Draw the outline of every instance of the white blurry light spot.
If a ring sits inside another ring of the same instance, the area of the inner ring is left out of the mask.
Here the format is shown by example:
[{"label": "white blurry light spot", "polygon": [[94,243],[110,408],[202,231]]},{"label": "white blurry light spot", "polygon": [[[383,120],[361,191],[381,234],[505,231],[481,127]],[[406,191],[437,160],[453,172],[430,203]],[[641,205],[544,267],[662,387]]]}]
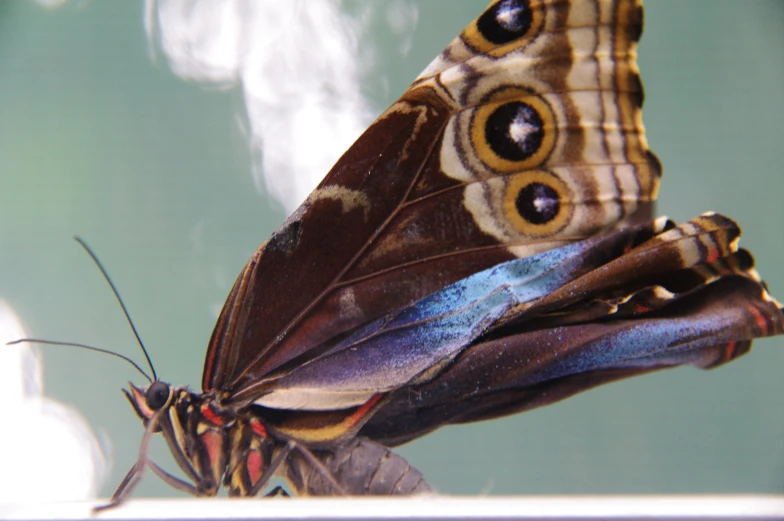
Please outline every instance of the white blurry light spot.
[{"label": "white blurry light spot", "polygon": [[36,3],[45,8],[50,9],[54,9],[58,8],[68,2],[70,0],[35,0]]},{"label": "white blurry light spot", "polygon": [[158,2],[147,2],[146,6],[145,27],[149,37],[157,40],[157,44],[166,56],[174,73],[184,79],[221,84],[231,83],[237,81],[242,54],[242,22],[237,12],[242,6],[233,0],[214,0],[209,2],[171,1],[162,0]]},{"label": "white blurry light spot", "polygon": [[386,8],[386,17],[387,23],[392,32],[402,38],[398,46],[399,52],[405,57],[411,50],[413,43],[413,31],[418,21],[419,13],[417,7],[403,0],[394,0],[389,2]]},{"label": "white blurry light spot", "polygon": [[95,498],[105,472],[105,459],[91,430],[78,412],[43,395],[40,359],[35,349],[29,344],[6,345],[7,342],[27,336],[19,319],[10,306],[0,299],[0,393],[4,400],[4,418],[14,420],[3,425],[3,438],[0,444],[0,503],[16,503],[88,499]]},{"label": "white blurry light spot", "polygon": [[194,2],[190,0],[146,0],[146,24],[148,35],[166,57],[173,72],[182,78],[221,85],[236,83],[243,89],[250,141],[260,161],[254,172],[254,181],[290,211],[297,207],[324,176],[332,165],[369,123],[371,115],[361,94],[357,36],[358,24],[340,11],[338,2],[330,0],[289,0],[281,2],[258,2],[250,0],[217,0],[213,2]]}]

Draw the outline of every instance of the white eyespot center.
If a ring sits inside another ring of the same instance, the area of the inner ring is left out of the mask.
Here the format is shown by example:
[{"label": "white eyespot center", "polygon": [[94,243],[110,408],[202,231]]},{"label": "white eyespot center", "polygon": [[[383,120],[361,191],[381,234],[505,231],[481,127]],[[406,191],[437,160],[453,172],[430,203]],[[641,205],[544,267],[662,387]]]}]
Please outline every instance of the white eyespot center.
[{"label": "white eyespot center", "polygon": [[514,32],[521,29],[521,23],[523,7],[516,2],[511,0],[504,0],[499,6],[497,11],[496,18],[497,23],[507,31]]},{"label": "white eyespot center", "polygon": [[552,214],[558,202],[550,197],[544,196],[538,196],[533,200],[533,205],[537,212],[543,215],[548,214]]},{"label": "white eyespot center", "polygon": [[540,130],[539,126],[529,123],[529,115],[526,110],[521,108],[518,112],[514,119],[510,124],[508,130],[509,137],[524,150],[528,148],[529,137]]}]

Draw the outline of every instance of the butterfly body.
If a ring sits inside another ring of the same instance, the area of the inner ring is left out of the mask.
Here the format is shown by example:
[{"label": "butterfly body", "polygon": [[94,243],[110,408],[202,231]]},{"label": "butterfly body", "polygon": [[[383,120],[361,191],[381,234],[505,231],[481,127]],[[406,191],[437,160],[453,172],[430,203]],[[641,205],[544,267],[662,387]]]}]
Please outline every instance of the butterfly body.
[{"label": "butterfly body", "polygon": [[[233,286],[211,337],[205,361],[201,394],[155,382],[148,390],[132,387],[126,394],[147,427],[146,439],[160,431],[193,486],[149,463],[155,473],[177,488],[199,495],[214,495],[223,483],[232,495],[258,495],[273,472],[285,476],[301,493],[410,493],[429,489],[418,472],[378,443],[392,447],[447,424],[488,419],[545,405],[609,381],[680,364],[713,367],[748,351],[751,339],[784,332],[784,316],[755,273],[750,255],[737,247],[738,225],[723,216],[709,213],[681,225],[649,217],[660,179],[660,164],[648,148],[641,119],[642,91],[636,64],[636,44],[642,29],[642,3],[632,0],[494,1],[415,81],[409,89],[350,148],[298,210],[255,252]],[[120,502],[140,470],[134,468],[114,496]],[[368,484],[375,471],[385,485]]]},{"label": "butterfly body", "polygon": [[[365,438],[354,438],[330,450],[299,452],[290,450],[285,438],[268,431],[269,425],[258,406],[240,410],[230,407],[221,407],[214,393],[193,393],[187,389],[156,382],[146,390],[132,385],[126,395],[139,416],[156,432],[162,432],[176,461],[191,483],[176,478],[153,463],[147,463],[155,473],[173,487],[195,496],[215,496],[222,485],[231,496],[257,496],[273,474],[286,479],[298,494],[322,495],[333,494],[369,495],[414,494],[429,493],[431,489],[420,473],[403,459],[385,447]],[[131,480],[126,480],[117,492],[121,492]]]}]

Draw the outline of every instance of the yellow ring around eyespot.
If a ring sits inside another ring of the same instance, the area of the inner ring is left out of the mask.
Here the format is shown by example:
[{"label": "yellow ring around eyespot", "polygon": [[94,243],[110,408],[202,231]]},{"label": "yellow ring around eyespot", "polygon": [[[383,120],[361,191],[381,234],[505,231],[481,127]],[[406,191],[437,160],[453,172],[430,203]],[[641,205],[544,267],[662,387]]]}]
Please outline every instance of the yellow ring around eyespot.
[{"label": "yellow ring around eyespot", "polygon": [[[557,127],[554,112],[547,102],[539,96],[525,89],[517,87],[506,87],[498,90],[491,94],[486,102],[476,108],[471,119],[470,127],[471,145],[477,157],[490,169],[500,173],[506,173],[517,172],[536,168],[544,163],[550,155],[555,145],[557,136]],[[518,102],[524,103],[536,111],[542,121],[543,138],[539,149],[528,158],[518,161],[513,161],[500,157],[492,148],[486,139],[486,128],[488,120],[497,110],[507,103]]]},{"label": "yellow ring around eyespot", "polygon": [[[529,0],[529,5],[531,16],[531,22],[527,31],[511,41],[502,43],[498,43],[488,40],[479,28],[478,23],[482,16],[476,19],[465,29],[461,35],[462,39],[466,45],[479,54],[487,54],[492,56],[499,57],[521,48],[538,35],[542,28],[544,23],[545,9],[538,0]],[[494,6],[500,3],[500,0],[489,4],[485,11],[486,12]]]},{"label": "yellow ring around eyespot", "polygon": [[[528,237],[539,238],[553,236],[567,226],[571,219],[574,208],[573,200],[571,191],[563,181],[552,173],[541,170],[532,170],[509,176],[506,181],[503,204],[504,215],[517,231]],[[541,184],[547,186],[556,192],[559,203],[558,213],[548,222],[541,224],[532,223],[521,216],[516,204],[519,193],[525,188],[534,183]]]}]

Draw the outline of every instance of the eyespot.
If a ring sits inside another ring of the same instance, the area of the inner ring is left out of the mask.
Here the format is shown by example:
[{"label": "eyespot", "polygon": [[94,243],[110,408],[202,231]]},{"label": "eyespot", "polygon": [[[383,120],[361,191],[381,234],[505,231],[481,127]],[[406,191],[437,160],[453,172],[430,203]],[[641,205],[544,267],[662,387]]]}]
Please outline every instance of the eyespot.
[{"label": "eyespot", "polygon": [[169,399],[171,389],[169,385],[159,381],[154,381],[145,392],[145,400],[148,407],[153,410],[156,411],[165,406]]},{"label": "eyespot", "polygon": [[512,173],[535,168],[543,164],[550,155],[555,144],[557,135],[557,127],[554,114],[547,102],[539,96],[519,87],[508,87],[497,90],[488,96],[485,102],[476,109],[471,122],[471,143],[478,158],[491,169],[499,173]]},{"label": "eyespot", "polygon": [[569,222],[573,209],[573,198],[571,192],[563,181],[551,172],[537,170],[519,174],[511,177],[506,186],[504,200],[504,212],[507,218],[518,231],[529,237],[543,237],[555,235]]},{"label": "eyespot", "polygon": [[559,194],[550,185],[534,182],[524,186],[518,193],[515,202],[516,208],[520,216],[530,223],[537,225],[545,224],[551,221],[558,215],[560,206]]},{"label": "eyespot", "polygon": [[477,19],[476,24],[478,30],[487,41],[497,44],[505,44],[523,36],[530,30],[532,19],[532,13],[528,2],[524,0],[501,0],[489,8]]},{"label": "eyespot", "polygon": [[[465,43],[477,52],[500,56],[509,50],[502,47],[523,38],[532,38],[537,35],[542,26],[544,18],[543,8],[530,0],[499,0],[488,7],[464,32],[462,36]],[[514,46],[512,51],[520,47]]]},{"label": "eyespot", "polygon": [[485,139],[489,146],[499,157],[511,161],[521,161],[529,158],[541,148],[544,132],[542,119],[536,110],[526,103],[514,101],[498,106],[488,118],[485,124]]}]

